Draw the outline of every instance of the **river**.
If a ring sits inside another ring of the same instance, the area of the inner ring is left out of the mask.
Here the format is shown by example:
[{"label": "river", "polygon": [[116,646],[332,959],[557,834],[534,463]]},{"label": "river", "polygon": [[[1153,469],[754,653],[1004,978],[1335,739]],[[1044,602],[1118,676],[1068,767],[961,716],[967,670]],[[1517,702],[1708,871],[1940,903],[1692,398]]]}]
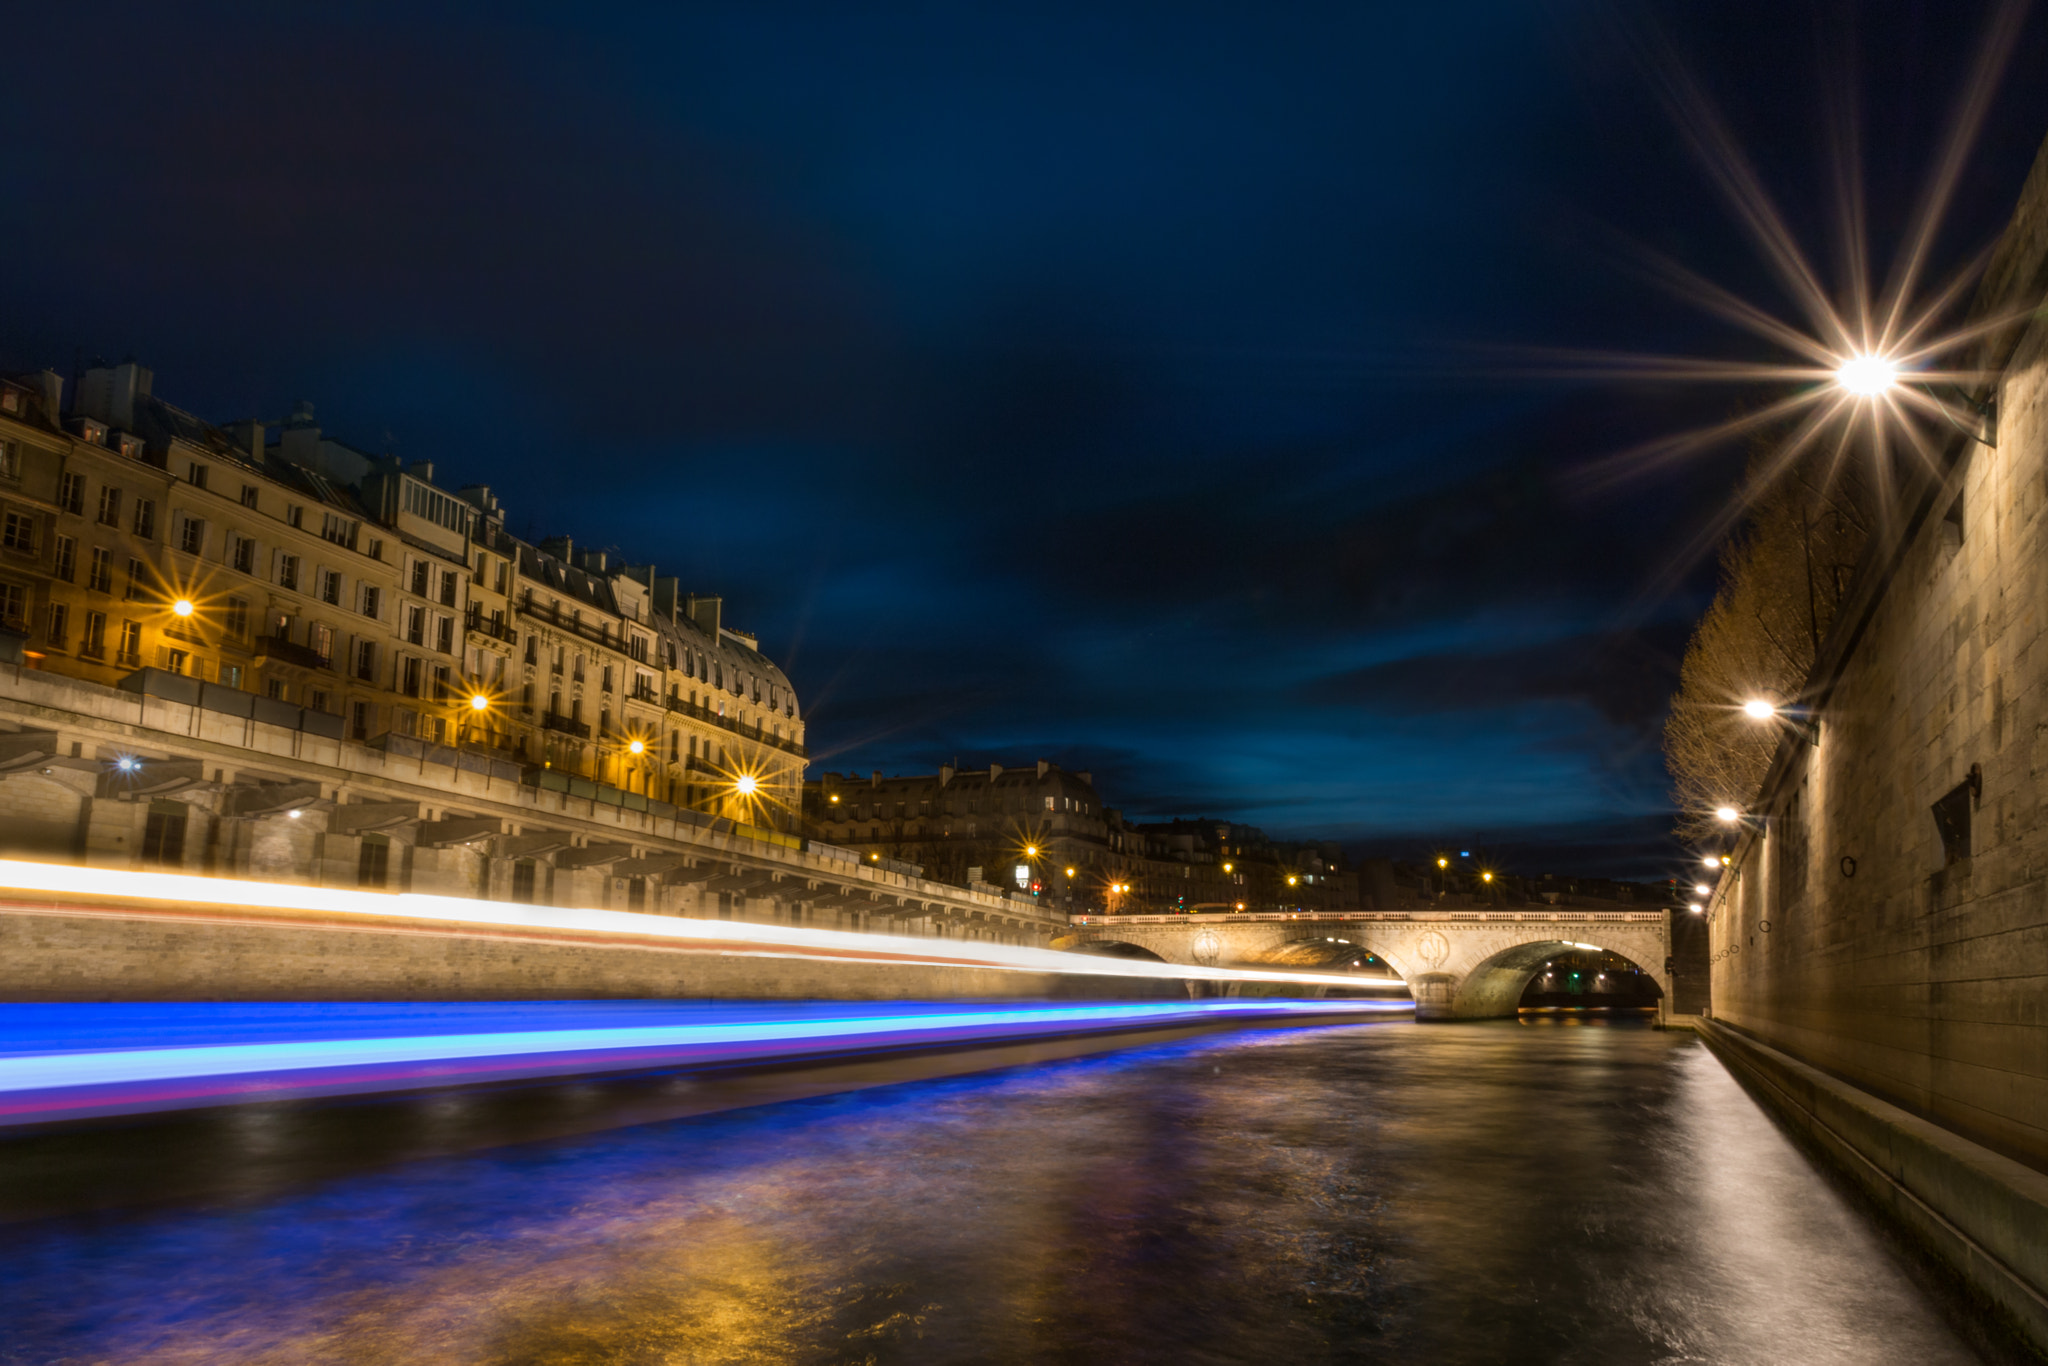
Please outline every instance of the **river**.
[{"label": "river", "polygon": [[[489,1147],[396,1161],[391,1127],[440,1123],[476,1137],[475,1096],[425,1095],[403,1110],[329,1105],[132,1125],[61,1149],[101,1189],[158,1191],[163,1200],[16,1220],[0,1231],[0,1362],[203,1363],[1602,1363],[1929,1365],[2018,1359],[1785,1138],[1695,1038],[1629,1024],[1528,1016],[1476,1025],[1371,1024],[1232,1032],[1062,1061]],[[15,1148],[17,1197],[54,1150]],[[318,1161],[279,1161],[318,1132],[327,1152]],[[609,1104],[600,1093],[553,1085],[555,1102]]]}]

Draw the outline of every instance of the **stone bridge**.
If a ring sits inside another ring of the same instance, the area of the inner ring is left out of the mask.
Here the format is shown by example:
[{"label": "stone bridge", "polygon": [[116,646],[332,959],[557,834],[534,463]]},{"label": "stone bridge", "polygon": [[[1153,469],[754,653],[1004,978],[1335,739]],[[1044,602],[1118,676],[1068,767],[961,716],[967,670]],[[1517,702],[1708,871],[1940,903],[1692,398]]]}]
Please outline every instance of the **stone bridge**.
[{"label": "stone bridge", "polygon": [[1410,987],[1419,1020],[1512,1016],[1529,981],[1548,959],[1571,948],[1606,950],[1630,959],[1654,979],[1663,995],[1659,1014],[1669,1011],[1670,993],[1668,911],[1599,911],[1545,908],[1513,911],[1444,910],[1072,916],[1072,935],[1057,942],[1067,947],[1127,945],[1170,963],[1249,966],[1332,965],[1368,951],[1387,964]]}]

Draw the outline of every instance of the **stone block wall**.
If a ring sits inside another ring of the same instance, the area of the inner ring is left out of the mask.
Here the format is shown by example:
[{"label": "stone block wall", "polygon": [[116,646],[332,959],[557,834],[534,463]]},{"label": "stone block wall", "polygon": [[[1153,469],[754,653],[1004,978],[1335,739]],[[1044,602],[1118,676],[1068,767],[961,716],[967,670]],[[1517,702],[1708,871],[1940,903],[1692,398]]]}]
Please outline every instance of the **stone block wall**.
[{"label": "stone block wall", "polygon": [[[1846,612],[1816,682],[1819,745],[1788,737],[1757,808],[1762,825],[1745,835],[1711,905],[1712,1015],[1799,1059],[2020,1161],[2048,1170],[2048,641],[2048,332],[2038,312],[2003,364],[1995,448],[1957,437],[1947,474],[1924,483],[1908,532],[1887,561],[1864,566],[1880,585],[1853,617]],[[2048,247],[2048,172],[2038,166],[2006,252],[2036,263],[2013,274],[2038,302]],[[1968,832],[1945,842],[1933,807],[1948,797]]]}]

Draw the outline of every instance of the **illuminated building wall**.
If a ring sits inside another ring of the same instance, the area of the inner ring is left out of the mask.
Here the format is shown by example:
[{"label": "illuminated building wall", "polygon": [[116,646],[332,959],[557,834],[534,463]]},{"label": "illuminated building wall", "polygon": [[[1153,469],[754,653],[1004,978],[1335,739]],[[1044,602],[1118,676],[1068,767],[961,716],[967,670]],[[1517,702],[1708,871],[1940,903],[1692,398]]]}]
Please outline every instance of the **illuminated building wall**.
[{"label": "illuminated building wall", "polygon": [[774,830],[792,829],[806,753],[795,690],[749,636],[723,625],[717,598],[691,598],[649,566],[620,566],[562,539],[530,546],[505,531],[505,513],[487,486],[440,487],[432,464],[372,456],[323,435],[304,404],[284,423],[209,424],[153,396],[151,372],[133,362],[87,370],[64,407],[60,380],[47,372],[0,381],[0,652],[33,668],[112,686],[150,670],[143,683],[180,696],[194,685],[243,696],[228,706],[296,711],[315,732],[382,747],[443,746]]}]

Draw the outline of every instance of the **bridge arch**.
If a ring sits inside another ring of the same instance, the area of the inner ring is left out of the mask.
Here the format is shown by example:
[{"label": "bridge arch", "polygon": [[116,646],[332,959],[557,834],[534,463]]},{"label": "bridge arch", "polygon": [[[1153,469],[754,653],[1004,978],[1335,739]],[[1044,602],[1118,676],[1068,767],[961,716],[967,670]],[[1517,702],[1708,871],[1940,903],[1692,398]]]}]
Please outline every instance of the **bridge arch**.
[{"label": "bridge arch", "polygon": [[1555,957],[1575,951],[1595,951],[1611,953],[1635,963],[1655,981],[1661,995],[1669,996],[1669,984],[1661,970],[1662,964],[1642,962],[1627,950],[1583,941],[1558,939],[1533,941],[1506,946],[1469,968],[1455,988],[1451,1014],[1456,1018],[1481,1018],[1514,1015],[1523,996],[1538,971]]}]

